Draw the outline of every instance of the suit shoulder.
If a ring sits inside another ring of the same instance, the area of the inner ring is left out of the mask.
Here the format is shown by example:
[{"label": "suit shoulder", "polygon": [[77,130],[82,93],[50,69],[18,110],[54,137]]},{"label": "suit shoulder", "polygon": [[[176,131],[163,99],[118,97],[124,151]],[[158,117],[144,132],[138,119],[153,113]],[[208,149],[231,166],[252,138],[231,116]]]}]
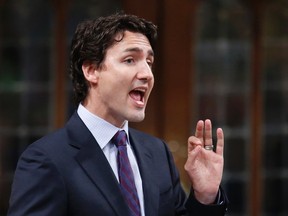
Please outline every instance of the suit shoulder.
[{"label": "suit shoulder", "polygon": [[47,145],[51,145],[52,143],[59,142],[65,140],[67,140],[67,134],[65,129],[63,128],[61,128],[46,135],[37,140],[33,143],[30,145],[43,145],[43,146]]},{"label": "suit shoulder", "polygon": [[47,153],[57,151],[61,151],[61,148],[63,148],[67,142],[67,134],[65,129],[63,128],[61,128],[46,135],[40,138],[29,145],[28,146],[24,152],[27,151],[34,149],[38,149],[38,151],[46,152]]}]

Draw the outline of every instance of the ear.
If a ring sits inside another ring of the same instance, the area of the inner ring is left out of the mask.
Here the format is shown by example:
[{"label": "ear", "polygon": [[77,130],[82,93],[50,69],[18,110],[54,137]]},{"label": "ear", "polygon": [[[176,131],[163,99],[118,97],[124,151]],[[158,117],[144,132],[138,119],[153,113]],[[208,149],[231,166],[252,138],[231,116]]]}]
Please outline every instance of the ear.
[{"label": "ear", "polygon": [[94,84],[98,82],[98,72],[96,64],[90,61],[87,60],[83,62],[82,67],[83,74],[86,80],[90,83],[94,83]]}]

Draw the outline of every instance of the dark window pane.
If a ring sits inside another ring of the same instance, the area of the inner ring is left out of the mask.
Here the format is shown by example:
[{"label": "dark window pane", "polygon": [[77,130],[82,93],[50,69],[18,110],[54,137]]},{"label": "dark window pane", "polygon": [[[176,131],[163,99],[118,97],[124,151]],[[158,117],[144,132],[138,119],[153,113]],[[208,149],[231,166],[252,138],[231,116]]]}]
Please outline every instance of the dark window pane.
[{"label": "dark window pane", "polygon": [[244,95],[243,95],[232,94],[227,96],[227,102],[226,107],[227,113],[226,111],[227,119],[227,125],[230,127],[240,127],[244,125],[246,118],[247,115],[246,110],[246,106],[247,100]]},{"label": "dark window pane", "polygon": [[[263,196],[264,204],[263,206],[265,210],[265,212],[275,215],[279,214],[283,211],[284,205],[287,205],[287,203],[284,204],[283,195],[284,191],[284,187],[282,179],[278,178],[269,178],[264,181],[264,194]],[[287,186],[287,182],[285,185]],[[287,187],[286,190],[287,192]]]},{"label": "dark window pane", "polygon": [[246,183],[236,180],[230,180],[225,186],[225,191],[227,191],[227,195],[230,203],[229,206],[229,212],[238,213],[238,214],[243,213],[244,213],[245,209],[246,202],[247,200],[247,196],[245,192],[246,191],[245,184]]},{"label": "dark window pane", "polygon": [[[205,94],[206,95],[202,94],[204,95],[199,95],[199,106],[198,110],[200,118],[201,119],[208,119],[215,120],[215,116],[216,117],[218,112],[217,111],[217,96],[213,95],[214,94],[209,95]],[[213,124],[215,123],[213,120]]]},{"label": "dark window pane", "polygon": [[264,154],[264,164],[266,169],[271,171],[275,170],[279,170],[283,168],[288,168],[288,156],[287,158],[288,151],[288,147],[287,145],[288,141],[288,137],[280,134],[276,134],[278,135],[268,135],[265,137]]},{"label": "dark window pane", "polygon": [[49,92],[33,92],[28,94],[26,99],[29,101],[27,101],[28,106],[26,120],[27,125],[31,127],[41,126],[45,126],[49,125],[49,103],[50,99]]},{"label": "dark window pane", "polygon": [[288,111],[283,109],[285,107],[284,104],[282,93],[281,91],[277,90],[271,90],[265,92],[265,118],[266,124],[278,124],[282,122],[283,122],[284,113]]},{"label": "dark window pane", "polygon": [[20,104],[20,95],[19,93],[9,92],[0,92],[0,102],[1,100],[0,111],[1,115],[0,116],[0,126],[3,127],[14,127],[20,123],[20,113],[19,108],[21,107]]},{"label": "dark window pane", "polygon": [[227,170],[228,171],[232,173],[235,172],[241,172],[245,171],[246,163],[246,159],[247,157],[245,153],[246,151],[245,145],[246,146],[245,140],[244,140],[241,138],[231,138],[225,140],[225,167]]},{"label": "dark window pane", "polygon": [[18,138],[14,135],[15,136],[11,135],[0,134],[1,139],[0,146],[0,171],[4,172],[2,173],[8,172],[12,172],[15,170],[17,162],[19,155],[19,138]]},{"label": "dark window pane", "polygon": [[14,46],[3,46],[3,48],[0,47],[0,86],[4,86],[9,88],[9,85],[15,81],[19,81],[21,78],[20,61],[20,57],[19,48]]},{"label": "dark window pane", "polygon": [[[43,85],[44,84],[48,85],[47,84],[51,82],[50,77],[50,71],[51,71],[49,59],[51,55],[50,52],[51,47],[45,46],[32,44],[24,48],[23,48],[21,57],[22,61],[22,77],[23,81],[27,81],[31,84],[35,83]],[[65,71],[63,71],[63,73],[68,73]],[[26,54],[29,53],[29,55]]]}]

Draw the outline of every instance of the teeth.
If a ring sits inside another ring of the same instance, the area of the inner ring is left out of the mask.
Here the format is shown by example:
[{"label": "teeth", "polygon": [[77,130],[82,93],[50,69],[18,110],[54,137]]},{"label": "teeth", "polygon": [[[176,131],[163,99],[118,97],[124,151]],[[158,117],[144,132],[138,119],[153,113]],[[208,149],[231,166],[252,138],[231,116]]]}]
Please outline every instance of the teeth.
[{"label": "teeth", "polygon": [[135,89],[133,90],[138,91],[144,93],[146,92],[146,89]]}]

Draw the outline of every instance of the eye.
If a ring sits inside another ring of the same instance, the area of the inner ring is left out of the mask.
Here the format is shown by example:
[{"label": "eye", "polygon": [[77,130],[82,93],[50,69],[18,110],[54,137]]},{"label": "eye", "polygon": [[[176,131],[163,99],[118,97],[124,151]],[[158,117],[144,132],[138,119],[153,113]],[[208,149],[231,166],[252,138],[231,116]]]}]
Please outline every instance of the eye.
[{"label": "eye", "polygon": [[153,61],[149,59],[146,60],[146,61],[150,68],[154,67],[153,66]]},{"label": "eye", "polygon": [[131,64],[135,62],[133,58],[127,58],[123,61],[126,62],[124,63]]}]

